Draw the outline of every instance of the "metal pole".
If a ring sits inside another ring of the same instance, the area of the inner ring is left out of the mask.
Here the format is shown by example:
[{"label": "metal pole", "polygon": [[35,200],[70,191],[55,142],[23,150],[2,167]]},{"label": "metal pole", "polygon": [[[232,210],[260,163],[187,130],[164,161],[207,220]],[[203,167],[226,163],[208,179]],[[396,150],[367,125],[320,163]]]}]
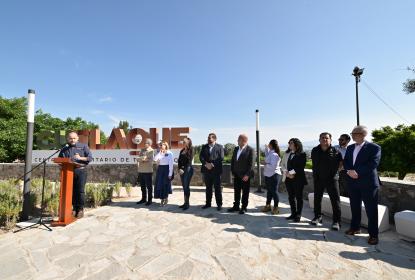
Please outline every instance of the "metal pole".
[{"label": "metal pole", "polygon": [[359,110],[359,104],[358,89],[358,85],[360,78],[360,76],[356,76],[355,79],[356,95],[356,107],[357,121],[357,125],[360,125]]},{"label": "metal pole", "polygon": [[259,111],[257,108],[256,113],[256,151],[257,155],[256,156],[257,174],[257,189],[256,193],[261,193],[263,192],[261,186],[261,178],[260,159],[260,143],[259,124]]},{"label": "metal pole", "polygon": [[23,221],[29,219],[30,207],[30,197],[31,175],[32,158],[33,140],[34,123],[35,107],[35,91],[29,88],[28,93],[28,101],[27,124],[26,144],[25,167],[24,185],[23,194],[23,207],[21,217]]}]

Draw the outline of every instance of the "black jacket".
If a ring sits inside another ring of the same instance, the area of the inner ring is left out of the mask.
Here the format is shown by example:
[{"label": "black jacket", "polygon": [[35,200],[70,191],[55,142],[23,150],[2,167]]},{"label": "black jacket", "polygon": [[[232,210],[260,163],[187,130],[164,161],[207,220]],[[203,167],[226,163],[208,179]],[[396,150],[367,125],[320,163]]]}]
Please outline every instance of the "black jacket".
[{"label": "black jacket", "polygon": [[296,173],[293,179],[291,179],[287,177],[286,180],[293,181],[299,184],[306,185],[307,185],[307,180],[306,178],[304,169],[306,164],[306,155],[303,151],[303,153],[296,153],[290,160],[290,156],[287,162],[287,171],[294,170]]},{"label": "black jacket", "polygon": [[193,155],[193,150],[187,153],[183,152],[185,151],[184,147],[180,152],[178,160],[178,168],[183,170],[190,165],[192,165]]},{"label": "black jacket", "polygon": [[231,170],[234,177],[242,178],[245,176],[249,176],[250,178],[254,177],[253,165],[254,163],[254,153],[253,149],[249,146],[246,147],[242,152],[239,157],[239,159],[237,159],[237,153],[239,149],[238,145],[234,150],[231,162]]},{"label": "black jacket", "polygon": [[[201,170],[202,173],[221,174],[222,174],[222,164],[224,157],[224,149],[222,145],[216,143],[213,147],[211,152],[209,152],[209,145],[207,144],[203,145],[200,153],[199,156],[200,161],[202,165]],[[214,165],[213,169],[209,170],[205,167],[206,162],[207,163],[211,163]]]},{"label": "black jacket", "polygon": [[326,151],[321,150],[321,145],[317,145],[319,146],[314,147],[311,152],[313,176],[314,180],[329,180],[333,179],[336,175],[339,167],[339,164],[342,160],[341,154],[331,145]]}]

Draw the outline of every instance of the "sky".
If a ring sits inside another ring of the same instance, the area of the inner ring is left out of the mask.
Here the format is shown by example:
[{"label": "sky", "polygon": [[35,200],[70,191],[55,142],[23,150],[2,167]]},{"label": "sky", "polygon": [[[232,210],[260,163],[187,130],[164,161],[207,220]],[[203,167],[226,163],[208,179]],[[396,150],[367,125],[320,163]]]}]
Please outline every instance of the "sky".
[{"label": "sky", "polygon": [[[80,117],[98,124],[107,135],[122,120],[127,120],[132,126],[147,129],[151,127],[191,127],[190,136],[196,144],[204,143],[209,132],[216,132],[220,143],[236,143],[239,133],[248,133],[250,144],[255,145],[255,110],[259,109],[261,144],[274,138],[284,145],[291,137],[297,137],[305,143],[316,143],[319,133],[325,131],[331,132],[336,140],[341,133],[349,133],[356,123],[354,66],[365,68],[359,88],[360,122],[371,129],[402,124],[415,123],[415,96],[403,93],[402,84],[406,79],[415,77],[406,67],[415,65],[414,9],[415,1],[409,0],[395,1],[359,0],[339,1],[219,0],[201,1],[193,0],[71,1],[0,1],[0,95],[7,98],[26,96],[28,88],[36,90],[36,108],[61,118]],[[368,89],[367,85],[400,115],[393,112]]]}]

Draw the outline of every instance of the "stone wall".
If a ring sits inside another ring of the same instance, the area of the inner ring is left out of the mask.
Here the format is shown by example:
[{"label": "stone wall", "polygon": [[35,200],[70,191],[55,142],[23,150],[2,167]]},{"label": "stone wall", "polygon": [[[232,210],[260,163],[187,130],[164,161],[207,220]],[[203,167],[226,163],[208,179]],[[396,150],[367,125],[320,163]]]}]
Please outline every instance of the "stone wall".
[{"label": "stone wall", "polygon": [[[415,211],[415,182],[399,181],[395,179],[382,178],[382,185],[380,189],[380,203],[389,207],[391,220],[393,221],[393,214],[403,210],[410,210]],[[87,167],[88,171],[88,182],[108,182],[113,183],[117,181],[128,183],[136,184],[137,174],[136,165],[91,165]],[[12,178],[17,178],[23,175],[24,169],[24,164],[0,164],[0,180]],[[46,166],[46,178],[52,180],[59,180],[59,166],[52,164]],[[232,184],[231,174],[229,165],[224,165],[224,170],[222,180],[223,185],[231,188]],[[194,165],[195,170],[191,185],[198,186],[202,186],[203,182],[200,170],[200,165]],[[306,175],[309,183],[304,190],[304,198],[307,199],[308,192],[313,192],[313,185],[312,174],[310,170],[306,170]],[[43,173],[43,168],[41,167],[33,172],[33,177],[41,177]],[[179,177],[176,172],[175,178],[173,182],[174,185],[181,185]],[[280,192],[284,192],[286,187],[282,183],[280,187]],[[253,188],[257,185],[253,182]]]}]

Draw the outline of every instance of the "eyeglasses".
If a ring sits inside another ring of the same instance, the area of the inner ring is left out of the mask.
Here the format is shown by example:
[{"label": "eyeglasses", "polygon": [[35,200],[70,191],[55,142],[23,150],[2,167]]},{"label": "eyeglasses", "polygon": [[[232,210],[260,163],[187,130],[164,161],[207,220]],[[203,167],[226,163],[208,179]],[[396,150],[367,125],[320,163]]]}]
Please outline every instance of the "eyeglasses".
[{"label": "eyeglasses", "polygon": [[349,134],[352,136],[355,135],[361,135],[364,133],[358,132],[353,132]]}]

